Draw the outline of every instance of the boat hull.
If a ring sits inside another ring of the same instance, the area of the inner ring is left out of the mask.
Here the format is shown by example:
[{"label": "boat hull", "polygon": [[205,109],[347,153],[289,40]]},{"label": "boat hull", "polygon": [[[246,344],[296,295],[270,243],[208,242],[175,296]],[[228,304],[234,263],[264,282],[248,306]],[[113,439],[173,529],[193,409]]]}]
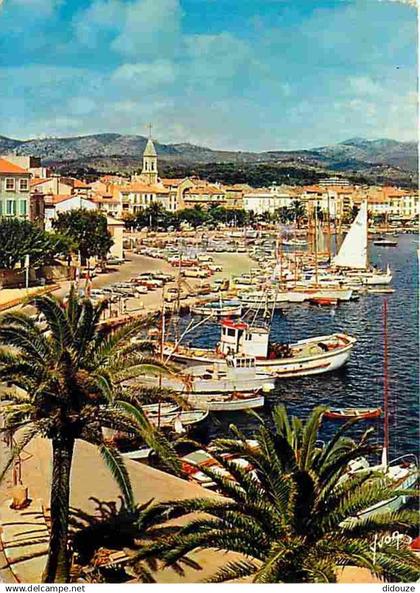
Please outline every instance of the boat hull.
[{"label": "boat hull", "polygon": [[357,418],[358,419],[364,419],[362,420],[372,419],[380,417],[382,411],[379,407],[375,409],[363,410],[355,410],[353,414],[351,411],[344,410],[340,411],[331,410],[327,410],[323,415],[326,419],[333,420],[343,420],[345,421]]},{"label": "boat hull", "polygon": [[[186,376],[182,379],[167,377],[143,377],[142,382],[150,386],[161,387],[175,391],[182,394],[226,394],[234,392],[251,393],[261,389],[268,391],[273,390],[275,386],[270,373],[259,372],[251,374],[247,377],[237,378],[202,379],[198,378],[190,378]],[[171,358],[184,362],[189,362],[184,360],[175,355]],[[204,360],[195,360],[196,365],[201,364]]]},{"label": "boat hull", "polygon": [[214,396],[213,398],[204,396],[190,395],[186,400],[196,408],[206,410],[213,412],[235,412],[264,407],[265,400],[263,395],[259,395],[254,397],[242,398],[235,399],[229,398],[225,398]]}]

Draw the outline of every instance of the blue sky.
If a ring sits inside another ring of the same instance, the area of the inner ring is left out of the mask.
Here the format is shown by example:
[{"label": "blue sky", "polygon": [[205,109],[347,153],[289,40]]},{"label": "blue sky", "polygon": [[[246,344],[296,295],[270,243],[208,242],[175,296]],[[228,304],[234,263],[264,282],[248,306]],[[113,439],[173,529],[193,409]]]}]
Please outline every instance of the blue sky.
[{"label": "blue sky", "polygon": [[417,40],[415,0],[6,0],[0,1],[0,134],[20,138],[48,135],[61,136],[105,132],[145,134],[148,122],[153,122],[153,135],[163,142],[190,142],[217,148],[253,150],[306,148],[335,143],[355,136],[409,140],[416,139]]}]

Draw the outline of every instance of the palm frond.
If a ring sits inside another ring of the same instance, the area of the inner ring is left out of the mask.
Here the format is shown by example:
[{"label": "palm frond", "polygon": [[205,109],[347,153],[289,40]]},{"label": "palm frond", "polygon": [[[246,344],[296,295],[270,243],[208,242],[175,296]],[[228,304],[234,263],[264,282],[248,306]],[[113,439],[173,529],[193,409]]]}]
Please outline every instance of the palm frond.
[{"label": "palm frond", "polygon": [[127,508],[133,509],[134,505],[134,496],[129,475],[123,460],[117,449],[108,444],[102,443],[99,448],[100,453],[106,464],[120,488]]}]

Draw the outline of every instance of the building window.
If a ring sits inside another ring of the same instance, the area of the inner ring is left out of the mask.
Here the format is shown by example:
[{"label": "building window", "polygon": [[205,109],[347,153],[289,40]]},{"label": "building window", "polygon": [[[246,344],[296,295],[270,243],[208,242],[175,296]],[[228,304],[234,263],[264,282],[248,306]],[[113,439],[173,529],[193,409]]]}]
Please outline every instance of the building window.
[{"label": "building window", "polygon": [[27,201],[25,200],[20,200],[19,203],[19,214],[22,216],[26,216],[27,214]]},{"label": "building window", "polygon": [[14,191],[15,189],[15,179],[13,178],[6,178],[5,183],[5,187],[6,191]]},{"label": "building window", "polygon": [[16,215],[16,204],[15,200],[6,200],[6,215],[8,215],[12,216]]},{"label": "building window", "polygon": [[26,179],[20,179],[19,182],[19,187],[20,191],[27,191],[29,187],[28,179],[24,178]]}]

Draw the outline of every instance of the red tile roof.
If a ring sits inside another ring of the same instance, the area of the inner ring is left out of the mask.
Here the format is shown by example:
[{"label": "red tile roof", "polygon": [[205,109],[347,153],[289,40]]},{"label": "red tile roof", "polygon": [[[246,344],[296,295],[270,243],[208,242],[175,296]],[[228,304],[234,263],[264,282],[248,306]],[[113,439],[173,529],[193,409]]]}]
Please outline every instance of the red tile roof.
[{"label": "red tile roof", "polygon": [[161,180],[164,186],[177,186],[181,185],[184,180],[185,182],[185,178],[180,179],[176,178],[166,178]]},{"label": "red tile roof", "polygon": [[51,178],[33,178],[35,179],[31,179],[30,184],[32,186],[36,186],[44,183],[51,180]]},{"label": "red tile roof", "polygon": [[29,174],[27,170],[6,160],[7,159],[0,158],[0,173],[13,174],[23,174],[21,173]]}]

